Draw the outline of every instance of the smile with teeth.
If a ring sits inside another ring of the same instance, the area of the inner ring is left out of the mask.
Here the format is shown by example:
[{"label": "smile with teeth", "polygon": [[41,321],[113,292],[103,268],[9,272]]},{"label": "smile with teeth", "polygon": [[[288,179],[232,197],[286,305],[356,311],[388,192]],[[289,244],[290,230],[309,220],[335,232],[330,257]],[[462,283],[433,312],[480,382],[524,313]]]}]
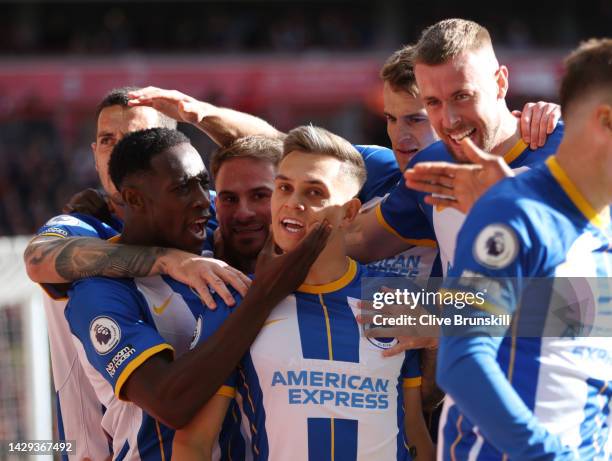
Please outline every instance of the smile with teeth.
[{"label": "smile with teeth", "polygon": [[297,233],[301,232],[304,228],[305,227],[304,223],[298,220],[293,219],[289,218],[285,218],[281,220],[282,227],[283,226],[288,232],[293,233]]},{"label": "smile with teeth", "polygon": [[207,218],[201,218],[196,220],[189,225],[189,228],[194,234],[199,235],[204,235],[205,233],[205,227],[207,222]]},{"label": "smile with teeth", "polygon": [[472,135],[476,131],[475,127],[456,134],[449,134],[449,136],[453,141],[458,142],[467,137]]}]

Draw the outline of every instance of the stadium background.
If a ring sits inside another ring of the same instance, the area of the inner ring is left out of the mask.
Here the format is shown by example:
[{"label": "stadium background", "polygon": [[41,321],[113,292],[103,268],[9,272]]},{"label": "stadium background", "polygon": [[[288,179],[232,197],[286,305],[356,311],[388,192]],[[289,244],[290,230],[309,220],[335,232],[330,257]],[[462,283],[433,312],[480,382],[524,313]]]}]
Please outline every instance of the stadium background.
[{"label": "stadium background", "polygon": [[[458,16],[476,20],[490,29],[500,61],[510,69],[509,106],[519,110],[525,101],[555,100],[562,57],[582,39],[612,33],[612,4],[609,0],[575,1],[521,0],[493,3],[420,0],[361,2],[331,0],[316,2],[289,1],[169,2],[0,2],[0,281],[0,440],[50,438],[52,403],[44,321],[38,289],[26,280],[21,255],[28,238],[42,223],[57,213],[72,194],[98,182],[89,145],[94,138],[94,107],[110,88],[127,85],[151,85],[176,89],[212,103],[258,114],[283,131],[306,121],[322,125],[355,142],[387,145],[378,70],[388,55],[402,44],[414,42],[422,28],[442,18]],[[206,159],[215,146],[191,127],[181,126]]]}]

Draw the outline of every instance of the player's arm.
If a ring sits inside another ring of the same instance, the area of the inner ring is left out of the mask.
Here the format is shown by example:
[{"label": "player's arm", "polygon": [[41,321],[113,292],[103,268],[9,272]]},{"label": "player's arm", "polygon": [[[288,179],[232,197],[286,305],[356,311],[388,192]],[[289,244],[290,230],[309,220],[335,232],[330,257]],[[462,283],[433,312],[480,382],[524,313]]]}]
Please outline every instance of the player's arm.
[{"label": "player's arm", "polygon": [[176,249],[117,244],[93,237],[63,237],[48,235],[39,235],[29,243],[24,253],[25,264],[28,275],[34,282],[50,284],[72,282],[86,277],[101,276],[114,278],[131,277],[141,277],[164,274],[193,287],[209,307],[217,306],[207,287],[213,288],[230,306],[234,303],[233,298],[224,283],[231,284],[240,294],[245,294],[251,281],[243,274],[220,260],[201,257]]},{"label": "player's arm", "polygon": [[118,395],[133,402],[171,427],[178,429],[184,428],[225,382],[255,338],[272,309],[303,282],[312,264],[325,246],[331,228],[325,220],[323,225],[317,225],[299,244],[295,249],[282,255],[276,255],[274,244],[270,236],[258,258],[254,281],[240,305],[208,339],[174,361],[164,354],[156,354],[129,374],[123,387],[115,390]]},{"label": "player's arm", "polygon": [[408,249],[412,245],[399,236],[391,232],[381,224],[377,215],[377,210],[373,208],[364,212],[360,212],[352,224],[350,229],[346,237],[348,255],[361,263],[368,263],[392,256]]},{"label": "player's arm", "polygon": [[[479,430],[487,440],[510,459],[530,460],[553,459],[574,459],[570,449],[563,446],[559,438],[549,433],[523,401],[510,383],[497,361],[498,351],[505,333],[467,330],[461,333],[441,337],[438,357],[437,380],[440,387],[450,395],[460,410]],[[537,233],[528,223],[522,211],[511,199],[505,199],[497,193],[476,204],[474,212],[469,215],[459,235],[454,265],[445,284],[448,288],[473,291],[475,283],[489,282],[500,289],[486,291],[496,293],[495,297],[487,295],[488,308],[473,311],[478,315],[486,315],[491,308],[512,314],[520,297],[517,282],[509,278],[529,276],[538,265],[542,257],[534,247],[532,239]],[[486,249],[474,248],[474,242],[487,240],[496,235],[501,237],[505,248],[515,255],[512,261],[502,261],[489,257]],[[469,271],[470,277],[462,277],[465,271]],[[486,223],[481,221],[486,215]]]},{"label": "player's arm", "polygon": [[416,447],[417,455],[416,460],[423,461],[433,461],[434,457],[434,452],[433,445],[424,420],[421,399],[421,390],[422,380],[417,351],[405,352],[405,359],[402,368],[403,385],[402,389],[404,401],[404,422],[405,436],[410,446]]},{"label": "player's arm", "polygon": [[415,461],[433,461],[435,458],[433,444],[424,420],[421,404],[421,394],[420,387],[411,387],[403,389],[404,405],[404,414],[405,435],[409,445],[416,447],[417,455]]},{"label": "player's arm", "polygon": [[252,135],[261,135],[271,137],[284,137],[283,133],[277,130],[261,118],[245,113],[226,108],[221,108],[206,102],[198,100],[176,90],[169,90],[153,87],[149,87],[129,93],[131,106],[143,105],[152,107],[168,116],[181,122],[190,123],[206,133],[215,143],[221,146],[225,146],[242,137]]},{"label": "player's arm", "polygon": [[187,426],[175,432],[172,450],[172,458],[176,460],[185,461],[210,461],[212,454],[212,450],[221,428],[224,419],[231,401],[231,397],[217,392],[191,421]]}]

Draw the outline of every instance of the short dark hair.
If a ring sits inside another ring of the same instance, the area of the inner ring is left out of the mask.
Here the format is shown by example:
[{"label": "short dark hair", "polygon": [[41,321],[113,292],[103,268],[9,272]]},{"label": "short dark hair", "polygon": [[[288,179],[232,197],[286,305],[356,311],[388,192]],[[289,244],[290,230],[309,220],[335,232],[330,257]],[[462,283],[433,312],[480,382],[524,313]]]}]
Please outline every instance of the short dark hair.
[{"label": "short dark hair", "polygon": [[[99,104],[96,106],[95,119],[97,121],[103,109],[114,106],[119,106],[128,108],[128,102],[129,100],[128,93],[139,90],[140,88],[133,86],[128,86],[124,87],[113,89],[107,93]],[[174,129],[177,127],[177,121],[157,111],[159,120],[159,126],[167,128]]]},{"label": "short dark hair", "polygon": [[592,39],[584,42],[565,59],[565,73],[560,86],[560,101],[563,113],[566,114],[568,109],[578,100],[585,98],[589,92],[601,89],[607,89],[609,94],[612,94],[612,38]]},{"label": "short dark hair", "polygon": [[228,146],[217,149],[213,154],[210,161],[210,169],[213,177],[216,177],[223,163],[234,158],[247,158],[267,162],[277,166],[281,159],[283,147],[283,141],[278,138],[272,138],[259,135],[251,135],[236,140]]},{"label": "short dark hair", "polygon": [[418,97],[419,93],[414,72],[414,45],[407,45],[396,51],[387,59],[380,72],[380,77],[383,81],[388,83],[394,91],[403,91],[414,97]]},{"label": "short dark hair", "polygon": [[160,153],[177,145],[186,143],[190,144],[189,138],[179,131],[166,128],[152,128],[147,130],[136,131],[128,134],[119,141],[114,147],[109,160],[109,174],[116,188],[120,190],[123,183],[126,177],[133,175],[147,172],[151,170],[151,162],[152,158]]}]

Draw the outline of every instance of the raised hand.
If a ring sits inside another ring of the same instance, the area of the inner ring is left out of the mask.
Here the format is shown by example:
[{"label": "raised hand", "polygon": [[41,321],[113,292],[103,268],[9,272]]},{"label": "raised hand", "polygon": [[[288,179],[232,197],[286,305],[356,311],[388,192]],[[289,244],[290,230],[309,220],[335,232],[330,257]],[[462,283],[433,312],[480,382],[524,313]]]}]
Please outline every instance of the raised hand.
[{"label": "raised hand", "polygon": [[520,117],[520,124],[521,136],[525,142],[529,144],[531,149],[535,149],[544,145],[548,135],[553,132],[561,116],[561,107],[553,103],[540,101],[536,103],[530,102],[526,103],[522,111],[513,111],[514,116]]},{"label": "raised hand", "polygon": [[255,276],[251,290],[258,290],[268,299],[274,300],[276,304],[293,292],[303,283],[311,267],[325,246],[331,231],[331,227],[326,219],[321,223],[316,223],[300,243],[291,251],[278,255],[271,233],[259,255],[256,263]]},{"label": "raised hand", "polygon": [[501,157],[487,153],[478,148],[469,138],[463,138],[462,143],[463,152],[472,164],[457,164],[446,162],[421,162],[405,172],[404,176],[407,187],[434,195],[425,197],[425,202],[434,206],[451,207],[467,214],[475,202],[493,185],[504,178],[514,176],[513,172]]},{"label": "raised hand", "polygon": [[130,99],[128,103],[131,106],[148,106],[155,109],[169,117],[181,122],[193,124],[199,123],[206,114],[208,105],[190,96],[175,90],[168,90],[150,86],[139,90],[128,93]]}]

